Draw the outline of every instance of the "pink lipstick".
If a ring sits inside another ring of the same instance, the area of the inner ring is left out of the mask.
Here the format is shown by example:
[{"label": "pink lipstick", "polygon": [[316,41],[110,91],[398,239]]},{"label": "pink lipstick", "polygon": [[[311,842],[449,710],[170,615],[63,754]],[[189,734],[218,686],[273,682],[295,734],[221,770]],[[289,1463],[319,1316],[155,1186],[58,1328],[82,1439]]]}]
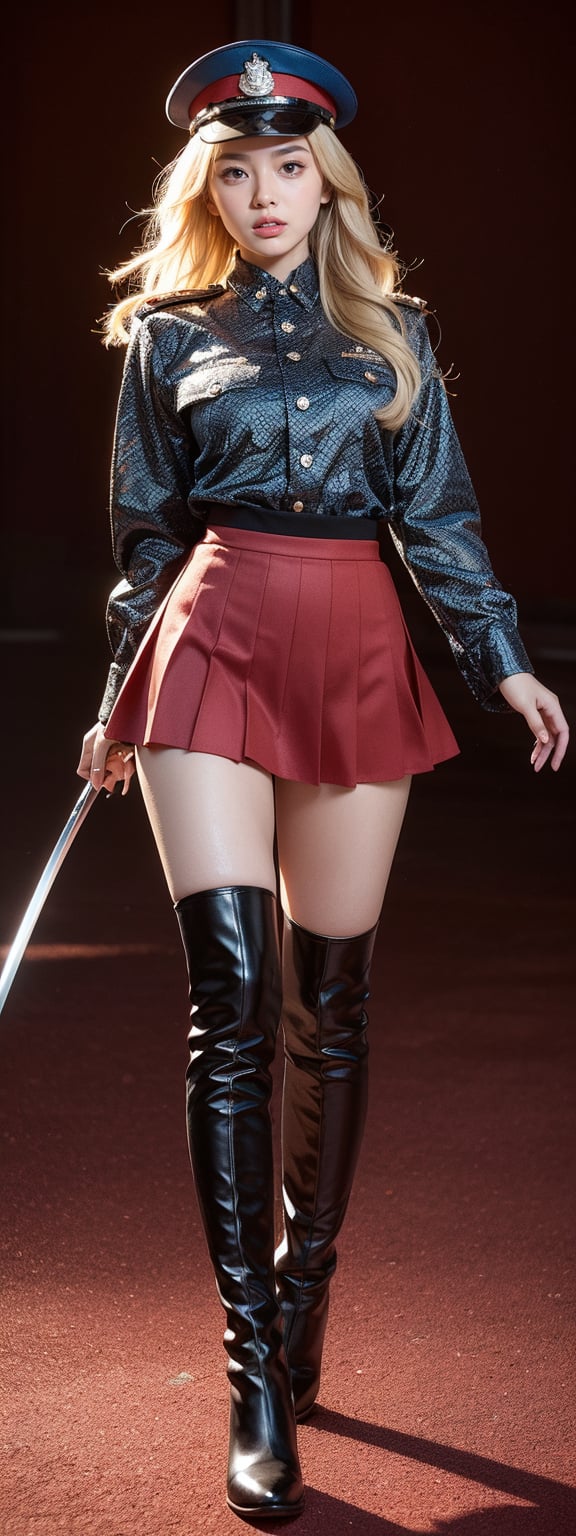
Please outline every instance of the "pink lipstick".
[{"label": "pink lipstick", "polygon": [[267,220],[261,222],[253,227],[253,233],[265,238],[279,234],[286,226],[283,221],[275,220]]}]

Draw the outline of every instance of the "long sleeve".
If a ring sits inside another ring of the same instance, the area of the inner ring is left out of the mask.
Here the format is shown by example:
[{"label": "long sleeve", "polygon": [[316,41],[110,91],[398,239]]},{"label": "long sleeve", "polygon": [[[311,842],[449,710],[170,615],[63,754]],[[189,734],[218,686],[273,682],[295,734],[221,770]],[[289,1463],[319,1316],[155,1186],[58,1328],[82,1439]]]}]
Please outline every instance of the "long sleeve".
[{"label": "long sleeve", "polygon": [[482,538],[478,506],[450,412],[446,390],[436,365],[423,316],[418,314],[411,339],[422,368],[422,387],[409,418],[394,440],[394,511],[389,530],[413,579],[445,633],[462,674],[478,701],[489,710],[506,710],[508,706],[498,691],[498,683],[514,673],[533,671],[517,628],[515,602],[496,579]]},{"label": "long sleeve", "polygon": [[185,556],[202,532],[186,506],[193,479],[193,440],[173,407],[173,393],[165,378],[159,339],[155,341],[149,320],[137,321],[127,354],[118,408],[112,462],[110,513],[114,559],[123,578],[110,595],[106,614],[109,639],[114,656],[98,716],[105,724],[140,642],[156,610],[174,580]]}]

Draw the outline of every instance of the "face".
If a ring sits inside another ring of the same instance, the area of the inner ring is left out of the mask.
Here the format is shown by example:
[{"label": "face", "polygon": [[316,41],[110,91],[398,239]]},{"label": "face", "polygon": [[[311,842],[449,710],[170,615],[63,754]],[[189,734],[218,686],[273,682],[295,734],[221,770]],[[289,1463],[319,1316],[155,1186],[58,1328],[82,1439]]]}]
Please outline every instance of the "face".
[{"label": "face", "polygon": [[226,229],[239,248],[243,258],[283,279],[309,255],[308,236],[316,221],[320,206],[329,201],[330,195],[305,138],[280,138],[246,137],[233,142],[225,140],[219,148],[210,173],[207,199],[209,210],[220,217]]}]

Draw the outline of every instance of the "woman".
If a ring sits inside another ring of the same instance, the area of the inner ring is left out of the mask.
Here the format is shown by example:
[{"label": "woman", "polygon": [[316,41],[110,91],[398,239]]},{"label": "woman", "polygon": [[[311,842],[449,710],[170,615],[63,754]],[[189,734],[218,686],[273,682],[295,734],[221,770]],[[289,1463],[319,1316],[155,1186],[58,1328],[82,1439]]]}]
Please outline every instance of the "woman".
[{"label": "woman", "polygon": [[[533,768],[561,765],[568,732],[557,698],[536,681],[517,630],[514,602],[497,583],[481,540],[475,502],[418,302],[399,295],[397,262],[378,240],[359,173],[334,133],[354,116],[356,101],[348,82],[326,62],[296,47],[257,40],[216,50],[186,69],[167,100],[168,117],[189,132],[190,142],[164,176],[144,251],[111,276],[137,284],[107,319],[110,341],[129,341],[114,449],[112,508],[116,559],[124,578],[110,599],[109,624],[114,656],[98,725],[86,734],[79,772],[98,786],[129,785],[135,764],[182,933],[193,1009],[187,1088],[189,1145],[201,1210],[227,1326],[231,1404],[228,1504],[242,1516],[294,1515],[303,1505],[295,1426],[312,1408],[317,1394],[336,1240],[348,1203],[365,1117],[369,968],[385,889],[413,776],[458,752],[452,732],[408,639],[379,538],[386,525],[451,643],[458,664],[483,705],[520,710],[535,736]],[[270,1071],[281,1008],[286,1039],[282,1129],[285,1236],[274,1256]],[[279,955],[275,837],[284,917],[282,961]]]}]

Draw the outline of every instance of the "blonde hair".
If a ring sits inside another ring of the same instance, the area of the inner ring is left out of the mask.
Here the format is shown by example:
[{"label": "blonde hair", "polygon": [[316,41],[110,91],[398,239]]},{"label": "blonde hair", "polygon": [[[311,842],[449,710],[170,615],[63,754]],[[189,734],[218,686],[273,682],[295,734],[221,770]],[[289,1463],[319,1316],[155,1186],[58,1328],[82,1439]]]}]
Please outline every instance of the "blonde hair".
[{"label": "blonde hair", "polygon": [[[402,317],[392,298],[399,281],[399,265],[394,252],[382,245],[371,213],[365,184],[354,161],[330,128],[321,124],[307,137],[315,160],[332,193],[330,201],[322,205],[309,238],[310,249],[318,268],[321,302],[328,319],[337,330],[378,352],[393,370],[397,386],[393,400],[374,414],[390,430],[397,430],[407,418],[421,383],[419,364],[406,339]],[[236,246],[219,217],[209,213],[206,197],[210,172],[218,146],[206,144],[196,135],[156,180],[154,207],[149,210],[142,247],[132,258],[107,274],[111,283],[128,282],[129,294],[112,308],[103,320],[106,344],[122,344],[128,340],[127,322],[144,301],[168,292],[184,291],[224,283],[234,264]]]}]

